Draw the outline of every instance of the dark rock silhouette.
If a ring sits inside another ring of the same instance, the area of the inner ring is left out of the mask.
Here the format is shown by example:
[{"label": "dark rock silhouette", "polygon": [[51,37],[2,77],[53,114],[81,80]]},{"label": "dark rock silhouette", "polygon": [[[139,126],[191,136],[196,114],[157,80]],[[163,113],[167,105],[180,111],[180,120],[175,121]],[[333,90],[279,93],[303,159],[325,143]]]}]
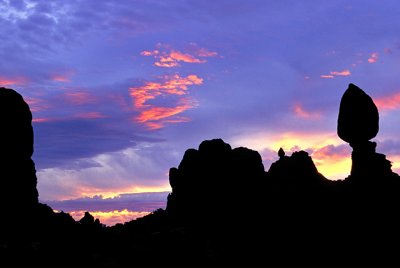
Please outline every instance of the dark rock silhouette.
[{"label": "dark rock silhouette", "polygon": [[338,135],[341,139],[349,143],[352,147],[357,145],[359,143],[363,143],[375,137],[379,130],[379,116],[377,108],[370,96],[369,96],[361,89],[353,84],[349,84],[348,88],[343,95],[340,104],[337,129]]},{"label": "dark rock silhouette", "polygon": [[36,188],[37,182],[35,166],[31,158],[33,151],[33,131],[31,123],[32,117],[29,107],[20,94],[11,89],[5,88],[0,88],[0,121],[2,125],[0,133],[0,171],[1,175],[0,186],[0,207],[4,210],[12,211],[16,210],[21,211],[31,208],[38,204],[38,193]]},{"label": "dark rock silhouette", "polygon": [[369,140],[375,137],[379,130],[379,117],[378,110],[371,97],[358,87],[353,84],[349,84],[349,86],[342,97],[339,110],[337,130],[339,137],[350,144],[353,149],[352,156],[352,166],[351,175],[347,180],[356,181],[360,181],[365,183],[371,180],[378,180],[378,184],[383,178],[394,177],[398,176],[391,171],[391,164],[383,154],[376,153],[376,143]]},{"label": "dark rock silhouette", "polygon": [[268,178],[275,181],[275,183],[283,184],[287,186],[304,187],[310,187],[310,185],[322,184],[327,182],[327,179],[323,175],[319,173],[312,159],[307,152],[303,151],[294,152],[290,157],[284,155],[282,148],[278,152],[279,160],[273,163],[268,171]]},{"label": "dark rock silhouette", "polygon": [[80,223],[86,225],[91,225],[95,224],[95,220],[93,216],[88,212],[85,212],[84,215],[84,217],[79,220]]},{"label": "dark rock silhouette", "polygon": [[285,153],[283,149],[281,147],[278,151],[278,155],[281,160],[285,155]]},{"label": "dark rock silhouette", "polygon": [[381,266],[385,260],[396,267],[399,263],[400,220],[397,213],[400,207],[400,189],[399,176],[391,171],[391,165],[384,155],[375,152],[376,143],[369,141],[378,133],[378,112],[371,98],[360,89],[351,84],[342,99],[338,122],[338,135],[353,147],[352,159],[353,164],[350,176],[340,181],[328,181],[317,169],[310,155],[304,151],[293,152],[291,156],[287,156],[283,149],[279,149],[277,159],[265,173],[260,153],[243,147],[233,148],[221,139],[203,141],[197,149],[187,149],[178,167],[170,169],[170,183],[173,191],[169,196],[166,210],[159,209],[146,216],[136,220],[106,228],[87,211],[78,223],[66,212],[55,213],[48,205],[38,203],[34,165],[30,157],[33,151],[33,138],[29,108],[20,95],[9,89],[0,89],[0,115],[7,131],[1,131],[0,165],[2,174],[0,185],[2,207],[8,212],[0,222],[0,254],[2,267],[10,263],[14,267],[24,267],[27,260],[32,267],[116,267],[173,265],[179,267],[242,265],[246,267],[295,265],[358,264],[378,262]]},{"label": "dark rock silhouette", "polygon": [[[228,209],[226,205],[226,201],[235,202],[235,196],[240,192],[243,200],[251,199],[254,192],[261,183],[265,175],[261,157],[258,152],[243,147],[232,149],[231,146],[220,139],[206,140],[201,143],[198,150],[192,149],[187,150],[178,168],[171,168],[169,173],[172,192],[168,197],[167,212],[187,217],[194,216],[203,213],[211,214],[215,216]],[[241,202],[238,202],[234,207],[241,207]]]}]

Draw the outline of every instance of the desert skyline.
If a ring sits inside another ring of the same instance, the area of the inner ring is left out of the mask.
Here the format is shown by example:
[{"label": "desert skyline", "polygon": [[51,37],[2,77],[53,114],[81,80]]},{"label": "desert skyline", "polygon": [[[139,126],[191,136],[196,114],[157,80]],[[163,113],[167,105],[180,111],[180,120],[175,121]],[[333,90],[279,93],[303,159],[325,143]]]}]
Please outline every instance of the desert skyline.
[{"label": "desert skyline", "polygon": [[0,1],[1,38],[0,86],[12,88],[20,92],[31,107],[35,137],[35,152],[33,156],[37,170],[39,198],[44,201],[60,201],[90,198],[95,212],[100,199],[118,200],[122,196],[134,196],[140,192],[169,192],[168,169],[178,165],[186,149],[195,148],[205,139],[221,138],[235,147],[244,146],[260,152],[266,171],[277,158],[277,151],[281,146],[288,154],[297,150],[306,150],[312,157],[319,171],[329,179],[344,179],[349,173],[351,148],[337,137],[336,128],[339,100],[350,82],[364,89],[374,100],[380,112],[380,132],[376,138],[378,151],[384,153],[393,163],[393,170],[398,173],[400,166],[400,142],[397,134],[399,130],[400,86],[398,79],[400,53],[398,13],[400,8],[396,1],[341,1],[317,3],[310,1],[217,1],[210,3],[195,1]]}]

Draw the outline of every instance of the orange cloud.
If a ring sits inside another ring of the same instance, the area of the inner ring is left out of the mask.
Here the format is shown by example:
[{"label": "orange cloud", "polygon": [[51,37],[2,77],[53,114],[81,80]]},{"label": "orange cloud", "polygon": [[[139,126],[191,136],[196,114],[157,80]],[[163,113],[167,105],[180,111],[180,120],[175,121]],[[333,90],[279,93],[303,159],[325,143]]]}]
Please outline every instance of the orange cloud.
[{"label": "orange cloud", "polygon": [[181,105],[174,107],[154,107],[144,111],[136,118],[138,122],[145,123],[143,122],[152,121],[158,121],[162,119],[166,118],[179,114],[188,109],[193,107],[194,106],[187,104],[183,104],[185,105]]},{"label": "orange cloud", "polygon": [[[170,68],[179,66],[179,62],[192,63],[204,63],[207,61],[204,59],[200,59],[203,58],[210,57],[214,57],[218,55],[217,53],[208,50],[204,48],[200,48],[196,47],[196,49],[191,54],[169,49],[166,51],[161,51],[157,49],[152,51],[148,50],[142,51],[139,55],[146,56],[152,56],[157,61],[153,64],[156,66]],[[164,47],[161,45],[157,45],[161,48]]]},{"label": "orange cloud", "polygon": [[297,116],[306,119],[318,119],[322,116],[321,115],[320,113],[311,113],[307,111],[305,111],[303,107],[299,104],[295,104],[294,107],[294,111]]},{"label": "orange cloud", "polygon": [[[191,108],[195,107],[196,103],[182,96],[187,94],[189,86],[200,85],[203,83],[203,79],[195,75],[188,75],[186,78],[176,74],[171,76],[166,76],[161,79],[165,80],[161,82],[147,82],[142,86],[129,88],[130,94],[133,99],[134,108],[139,111],[139,115],[135,117],[135,121],[143,124],[149,129],[153,130],[162,128],[167,123],[175,123],[188,121],[188,118],[176,118],[177,115]],[[153,104],[149,104],[148,101],[160,97],[164,97],[166,96],[177,96],[178,98],[175,106],[161,107]]]},{"label": "orange cloud", "polygon": [[371,63],[376,63],[378,60],[378,54],[379,53],[375,52],[374,53],[373,52],[369,58],[368,57],[368,62]]},{"label": "orange cloud", "polygon": [[389,96],[374,99],[374,102],[378,108],[378,109],[383,110],[395,110],[400,108],[400,91]]},{"label": "orange cloud", "polygon": [[207,61],[205,60],[199,59],[189,54],[182,53],[178,51],[173,51],[170,53],[170,57],[175,60],[178,61],[182,61],[188,63],[204,63]]}]

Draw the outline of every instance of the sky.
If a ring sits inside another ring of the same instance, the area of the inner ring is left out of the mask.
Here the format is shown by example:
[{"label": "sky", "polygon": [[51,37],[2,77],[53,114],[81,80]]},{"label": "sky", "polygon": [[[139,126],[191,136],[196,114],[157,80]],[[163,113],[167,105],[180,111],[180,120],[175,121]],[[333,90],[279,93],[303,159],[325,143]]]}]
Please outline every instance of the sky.
[{"label": "sky", "polygon": [[178,166],[186,149],[195,148],[205,139],[221,138],[233,147],[243,146],[257,151],[261,154],[266,171],[278,159],[277,152],[281,146],[289,156],[294,151],[305,150],[311,155],[319,171],[329,179],[344,179],[350,172],[351,148],[336,136],[337,118],[340,99],[349,83],[354,83],[373,98],[380,112],[380,131],[374,140],[378,143],[377,151],[386,154],[396,172],[400,172],[400,11],[400,6],[397,0],[278,1],[262,0],[237,1],[163,0],[75,0],[63,1],[41,0],[0,0],[0,86],[16,89],[31,107],[35,137],[35,151],[33,158],[36,164],[40,200],[58,210],[69,212],[78,219],[87,210],[109,225],[135,218],[165,206],[167,193],[171,190],[168,180],[169,168]]}]

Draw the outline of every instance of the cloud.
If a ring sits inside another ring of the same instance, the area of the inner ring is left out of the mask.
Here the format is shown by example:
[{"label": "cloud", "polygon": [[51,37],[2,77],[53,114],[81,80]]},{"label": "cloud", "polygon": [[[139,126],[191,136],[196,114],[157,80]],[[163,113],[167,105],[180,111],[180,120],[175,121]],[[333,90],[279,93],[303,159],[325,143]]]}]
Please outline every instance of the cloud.
[{"label": "cloud", "polygon": [[294,111],[296,115],[297,116],[306,119],[319,119],[321,118],[321,114],[319,113],[312,113],[307,111],[299,104],[295,104],[294,107]]},{"label": "cloud", "polygon": [[332,75],[320,75],[321,78],[327,78],[331,79],[335,77]]},{"label": "cloud", "polygon": [[70,71],[69,72],[57,74],[52,74],[51,76],[51,80],[57,82],[67,83],[71,82],[71,76],[75,73],[71,71]]},{"label": "cloud", "polygon": [[378,109],[383,111],[388,110],[396,110],[400,108],[400,92],[397,92],[387,96],[374,99],[374,102],[378,108]]},{"label": "cloud", "polygon": [[346,69],[342,71],[334,71],[330,72],[331,75],[338,76],[350,76],[351,74],[351,72],[347,69]]},{"label": "cloud", "polygon": [[[41,200],[60,200],[75,199],[85,196],[91,197],[100,195],[105,198],[116,197],[124,193],[159,192],[170,191],[168,179],[168,169],[180,161],[181,155],[176,154],[175,149],[164,144],[148,143],[144,143],[133,145],[129,148],[107,153],[101,153],[95,156],[80,158],[68,162],[71,166],[61,166],[41,169],[37,172],[39,196]],[[119,200],[126,199],[128,196],[122,196]]]},{"label": "cloud", "polygon": [[49,106],[44,99],[40,98],[30,97],[24,97],[25,102],[29,105],[31,112],[34,113],[47,110],[49,107]]},{"label": "cloud", "polygon": [[64,93],[64,96],[66,101],[75,105],[82,105],[90,103],[95,103],[96,101],[96,97],[92,94],[88,92],[82,91],[75,91],[71,92],[68,92]]},{"label": "cloud", "polygon": [[[190,86],[199,85],[203,84],[203,79],[195,75],[189,75],[185,77],[175,74],[176,75],[162,77],[161,82],[145,82],[144,85],[136,87],[131,87],[129,90],[130,94],[133,99],[134,109],[140,113],[133,119],[137,122],[145,125],[149,129],[153,130],[161,128],[167,123],[171,123],[184,122],[188,121],[188,118],[178,118],[174,116],[182,113],[187,110],[196,106],[196,102],[182,95],[187,95]],[[158,98],[164,98],[168,96],[175,96],[178,98],[172,102],[175,103],[167,107],[149,103],[149,101]]]},{"label": "cloud", "polygon": [[183,104],[185,105],[179,105],[175,107],[154,107],[149,109],[142,112],[141,113],[136,119],[138,122],[143,123],[150,121],[158,121],[178,114],[181,113],[186,110],[193,107],[194,106],[187,104]]},{"label": "cloud", "polygon": [[86,211],[90,212],[93,217],[99,219],[101,223],[109,226],[130,221],[146,215],[160,208],[165,209],[168,195],[171,192],[147,192],[143,193],[128,193],[106,198],[98,195],[91,197],[83,197],[75,199],[63,200],[41,200],[42,203],[47,203],[54,211],[63,211],[68,213],[76,220],[80,220]]},{"label": "cloud", "polygon": [[198,47],[195,43],[191,43],[189,50],[191,50],[191,53],[181,52],[177,50],[169,48],[169,46],[158,44],[158,49],[150,51],[150,50],[141,51],[140,55],[145,56],[152,56],[156,60],[154,64],[155,66],[162,67],[170,68],[179,66],[179,62],[190,63],[203,63],[208,62],[203,58],[211,57],[215,57],[219,54],[216,52],[210,51],[207,49]]},{"label": "cloud", "polygon": [[351,148],[346,144],[334,145],[331,144],[324,146],[313,150],[312,156],[319,160],[321,159],[340,160],[344,158],[348,158],[350,156],[351,152]]},{"label": "cloud", "polygon": [[342,71],[331,71],[329,75],[320,75],[321,78],[327,78],[331,79],[336,77],[337,76],[350,76],[351,74],[350,70],[346,69]]},{"label": "cloud", "polygon": [[80,113],[76,115],[77,118],[88,119],[98,119],[105,118],[109,117],[105,115],[100,112],[87,112],[83,113]]},{"label": "cloud", "polygon": [[378,60],[378,54],[379,53],[375,52],[373,53],[372,53],[368,59],[368,62],[371,63],[376,63]]},{"label": "cloud", "polygon": [[21,85],[27,83],[27,78],[23,77],[18,77],[8,78],[0,75],[0,86],[4,87],[14,85]]},{"label": "cloud", "polygon": [[74,199],[60,200],[40,200],[43,202],[47,203],[54,209],[66,212],[79,210],[108,212],[116,210],[120,211],[126,209],[130,211],[150,212],[158,208],[165,208],[167,197],[170,192],[144,192],[142,193],[127,193],[121,194],[111,197],[104,197],[100,195],[96,195],[91,197],[82,197]]},{"label": "cloud", "polygon": [[[196,58],[189,54],[180,52],[178,51],[171,51],[170,56],[173,59],[179,62],[180,61],[188,63],[205,63],[206,61],[207,60]],[[207,55],[207,58],[209,54],[207,54]],[[202,54],[205,55],[206,55],[206,54]]]}]

